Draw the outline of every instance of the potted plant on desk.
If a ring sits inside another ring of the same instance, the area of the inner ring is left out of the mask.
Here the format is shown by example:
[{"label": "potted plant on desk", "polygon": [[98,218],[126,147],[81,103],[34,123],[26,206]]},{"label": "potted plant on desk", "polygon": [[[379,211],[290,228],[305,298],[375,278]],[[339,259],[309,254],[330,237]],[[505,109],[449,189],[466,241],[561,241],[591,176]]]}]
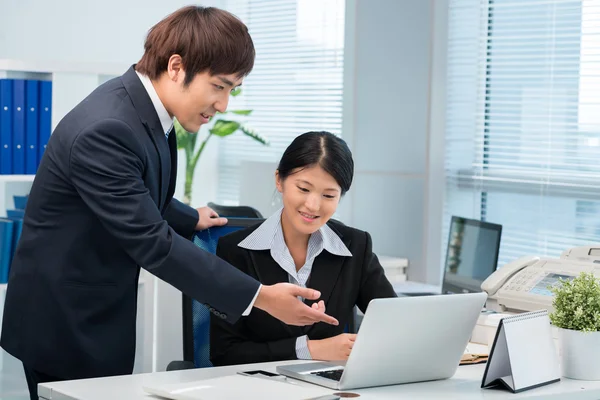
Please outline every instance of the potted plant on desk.
[{"label": "potted plant on desk", "polygon": [[600,281],[591,273],[582,273],[572,280],[561,280],[560,284],[549,288],[554,294],[553,304],[554,310],[550,315],[551,323],[559,329],[559,342],[561,359],[562,375],[568,378],[586,380],[600,380]]}]

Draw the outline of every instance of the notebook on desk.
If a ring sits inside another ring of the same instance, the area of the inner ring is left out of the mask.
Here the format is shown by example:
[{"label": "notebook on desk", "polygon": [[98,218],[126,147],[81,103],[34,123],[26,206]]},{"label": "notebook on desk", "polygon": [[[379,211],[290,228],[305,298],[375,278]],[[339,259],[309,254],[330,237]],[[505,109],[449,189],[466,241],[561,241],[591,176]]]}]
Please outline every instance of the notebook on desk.
[{"label": "notebook on desk", "polygon": [[500,245],[502,229],[502,225],[456,216],[452,216],[451,220],[441,289],[436,292],[420,292],[410,291],[398,293],[403,296],[421,296],[458,293],[481,292],[481,283],[496,270]]}]

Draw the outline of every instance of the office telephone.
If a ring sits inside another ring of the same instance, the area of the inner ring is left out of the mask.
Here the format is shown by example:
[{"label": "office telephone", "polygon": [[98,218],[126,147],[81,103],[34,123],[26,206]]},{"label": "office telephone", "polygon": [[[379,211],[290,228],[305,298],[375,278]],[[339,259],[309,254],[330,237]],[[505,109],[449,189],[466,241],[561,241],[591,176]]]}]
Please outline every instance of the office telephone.
[{"label": "office telephone", "polygon": [[553,293],[547,288],[560,283],[559,279],[567,280],[576,277],[581,272],[590,272],[600,278],[600,247],[583,246],[574,248],[564,251],[559,259],[530,256],[522,257],[499,268],[486,279],[481,285],[481,289],[488,294],[488,300],[485,308],[500,312],[524,312],[545,309],[552,313],[553,309],[552,303]]}]

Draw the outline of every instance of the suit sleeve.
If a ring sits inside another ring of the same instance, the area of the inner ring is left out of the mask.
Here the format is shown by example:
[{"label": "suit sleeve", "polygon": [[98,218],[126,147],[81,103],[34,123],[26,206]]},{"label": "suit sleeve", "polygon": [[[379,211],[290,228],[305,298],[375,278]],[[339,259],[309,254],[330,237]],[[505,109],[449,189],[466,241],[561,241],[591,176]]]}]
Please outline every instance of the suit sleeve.
[{"label": "suit sleeve", "polygon": [[217,257],[200,249],[190,241],[175,233],[164,219],[152,198],[143,180],[145,166],[144,161],[145,154],[134,133],[124,122],[117,120],[103,120],[79,133],[72,145],[69,157],[71,182],[84,202],[97,217],[99,222],[109,234],[117,239],[126,253],[141,267],[195,299],[213,308],[213,312],[232,323],[237,320],[253,298],[259,286],[258,282]]},{"label": "suit sleeve", "polygon": [[372,242],[370,234],[365,232],[366,238],[366,242],[363,265],[363,272],[361,277],[361,281],[357,305],[364,314],[369,302],[375,298],[381,298],[398,297],[391,284],[385,275],[384,271],[377,257],[372,251]]},{"label": "suit sleeve", "polygon": [[[275,341],[264,341],[252,340],[252,337],[262,337],[261,333],[251,332],[247,325],[247,317],[242,317],[233,325],[225,323],[220,319],[211,315],[210,334],[210,357],[214,366],[218,366],[297,359],[296,352],[296,336]],[[249,269],[247,260],[239,254],[243,251],[236,246],[222,245],[221,239],[217,246],[217,255],[246,273]],[[261,313],[264,311],[254,308],[251,313]]]},{"label": "suit sleeve", "polygon": [[168,205],[164,213],[164,218],[173,229],[175,232],[184,237],[190,239],[194,233],[199,219],[198,211],[195,209],[173,198]]}]

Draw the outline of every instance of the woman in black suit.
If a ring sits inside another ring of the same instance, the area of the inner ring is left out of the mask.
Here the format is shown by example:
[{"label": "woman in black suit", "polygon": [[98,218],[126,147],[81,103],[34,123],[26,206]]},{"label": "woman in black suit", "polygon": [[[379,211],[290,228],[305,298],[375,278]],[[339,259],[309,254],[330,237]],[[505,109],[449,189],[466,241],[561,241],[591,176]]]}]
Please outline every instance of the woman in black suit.
[{"label": "woman in black suit", "polygon": [[340,325],[334,326],[320,323],[307,327],[288,326],[257,308],[232,326],[216,317],[211,318],[210,348],[211,360],[214,366],[296,359],[347,360],[356,336],[343,330],[351,321],[355,304],[365,313],[368,304],[373,298],[396,297],[395,293],[372,249],[371,236],[366,232],[352,228],[332,219],[341,198],[350,188],[353,177],[353,161],[351,152],[343,140],[328,132],[310,132],[297,137],[285,151],[275,174],[277,190],[282,194],[283,208],[261,224],[222,237],[218,244],[217,255],[265,285],[284,282],[318,290],[321,294],[320,302],[306,301],[315,308],[326,309],[328,314],[338,319]]}]

